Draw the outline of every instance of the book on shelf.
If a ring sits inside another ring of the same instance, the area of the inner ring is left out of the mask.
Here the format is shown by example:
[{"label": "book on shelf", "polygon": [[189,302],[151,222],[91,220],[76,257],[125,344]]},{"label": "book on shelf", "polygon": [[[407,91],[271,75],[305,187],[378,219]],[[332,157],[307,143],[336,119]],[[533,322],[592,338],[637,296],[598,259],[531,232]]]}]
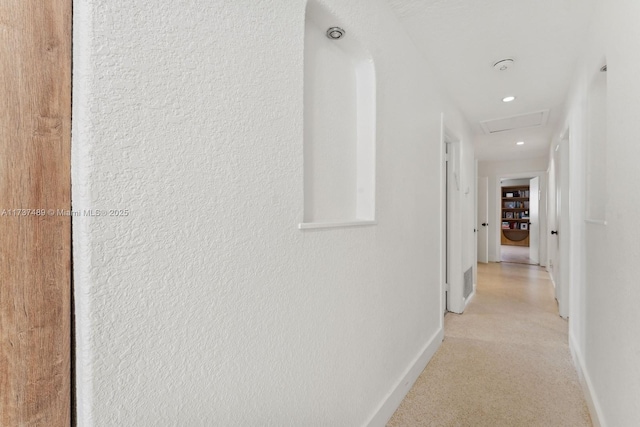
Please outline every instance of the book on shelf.
[{"label": "book on shelf", "polygon": [[504,197],[510,198],[514,197],[514,193],[505,193],[505,196]]},{"label": "book on shelf", "polygon": [[509,229],[510,227],[510,225],[508,221],[504,221],[503,223],[502,221],[502,229]]}]

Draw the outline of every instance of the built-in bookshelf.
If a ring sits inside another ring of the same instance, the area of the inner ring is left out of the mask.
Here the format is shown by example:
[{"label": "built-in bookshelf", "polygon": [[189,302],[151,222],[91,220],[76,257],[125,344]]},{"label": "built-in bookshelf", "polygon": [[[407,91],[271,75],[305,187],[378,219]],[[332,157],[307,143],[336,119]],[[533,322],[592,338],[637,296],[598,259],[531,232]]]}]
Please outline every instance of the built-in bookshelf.
[{"label": "built-in bookshelf", "polygon": [[524,246],[529,246],[529,185],[521,185],[519,186],[506,186],[501,188],[502,196],[501,204],[502,218],[501,227],[502,231],[501,236],[501,244],[505,245]]}]

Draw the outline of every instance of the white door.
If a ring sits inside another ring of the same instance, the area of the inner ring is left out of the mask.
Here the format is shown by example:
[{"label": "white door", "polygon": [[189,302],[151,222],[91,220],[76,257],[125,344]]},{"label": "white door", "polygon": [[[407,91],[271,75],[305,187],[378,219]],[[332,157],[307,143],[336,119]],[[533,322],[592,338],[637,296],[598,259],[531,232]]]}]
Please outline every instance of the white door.
[{"label": "white door", "polygon": [[540,198],[539,183],[539,177],[535,177],[530,180],[529,207],[529,236],[530,240],[529,247],[530,252],[529,257],[532,264],[539,264],[540,241],[539,212],[539,202]]},{"label": "white door", "polygon": [[562,184],[561,152],[556,149],[554,162],[555,172],[555,203],[554,222],[554,227],[550,232],[550,236],[554,250],[554,261],[552,273],[556,287],[556,300],[560,303],[562,296],[561,279],[560,265],[561,267],[561,260],[560,241],[558,232],[560,228],[562,207]]},{"label": "white door", "polygon": [[560,145],[560,173],[561,177],[558,187],[557,215],[556,232],[555,236],[558,244],[558,254],[557,258],[560,280],[556,285],[560,291],[558,297],[559,313],[561,317],[568,318],[569,314],[569,308],[570,294],[569,290],[570,280],[570,236],[569,219],[571,215],[570,196],[569,192],[570,188],[570,154],[569,138],[564,138]]},{"label": "white door", "polygon": [[488,213],[488,177],[479,177],[478,180],[477,199],[478,213],[477,217],[478,221],[477,254],[477,261],[481,263],[488,263],[488,242],[489,238],[488,236],[489,232]]}]

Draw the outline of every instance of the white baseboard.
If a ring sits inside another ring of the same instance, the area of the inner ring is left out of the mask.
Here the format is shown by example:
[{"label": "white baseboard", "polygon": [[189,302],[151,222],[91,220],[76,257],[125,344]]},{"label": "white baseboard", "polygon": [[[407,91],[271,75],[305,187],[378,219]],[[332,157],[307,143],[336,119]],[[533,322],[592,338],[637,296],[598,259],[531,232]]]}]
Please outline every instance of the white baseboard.
[{"label": "white baseboard", "polygon": [[444,330],[440,327],[427,343],[405,372],[389,394],[385,398],[373,415],[365,425],[369,427],[384,427],[391,418],[419,376],[433,356],[441,344],[444,336]]},{"label": "white baseboard", "polygon": [[474,284],[472,293],[465,299],[465,311],[467,307],[472,300],[476,293],[476,285]]},{"label": "white baseboard", "polygon": [[584,358],[571,331],[569,334],[569,345],[572,358],[578,374],[579,380],[583,390],[592,421],[594,427],[606,427],[601,408],[591,380],[588,372],[584,363]]}]

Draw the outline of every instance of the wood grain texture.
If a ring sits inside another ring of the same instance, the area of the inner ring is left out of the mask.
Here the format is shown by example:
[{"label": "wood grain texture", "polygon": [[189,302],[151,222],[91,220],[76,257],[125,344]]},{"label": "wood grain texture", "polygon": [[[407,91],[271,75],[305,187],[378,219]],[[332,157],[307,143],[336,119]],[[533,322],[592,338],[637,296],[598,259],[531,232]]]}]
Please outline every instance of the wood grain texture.
[{"label": "wood grain texture", "polygon": [[1,0],[0,5],[0,105],[2,110],[0,128],[0,281],[0,426],[67,426],[70,422],[70,294],[71,283],[70,216],[15,214],[14,209],[70,210],[71,9],[71,0]]}]

